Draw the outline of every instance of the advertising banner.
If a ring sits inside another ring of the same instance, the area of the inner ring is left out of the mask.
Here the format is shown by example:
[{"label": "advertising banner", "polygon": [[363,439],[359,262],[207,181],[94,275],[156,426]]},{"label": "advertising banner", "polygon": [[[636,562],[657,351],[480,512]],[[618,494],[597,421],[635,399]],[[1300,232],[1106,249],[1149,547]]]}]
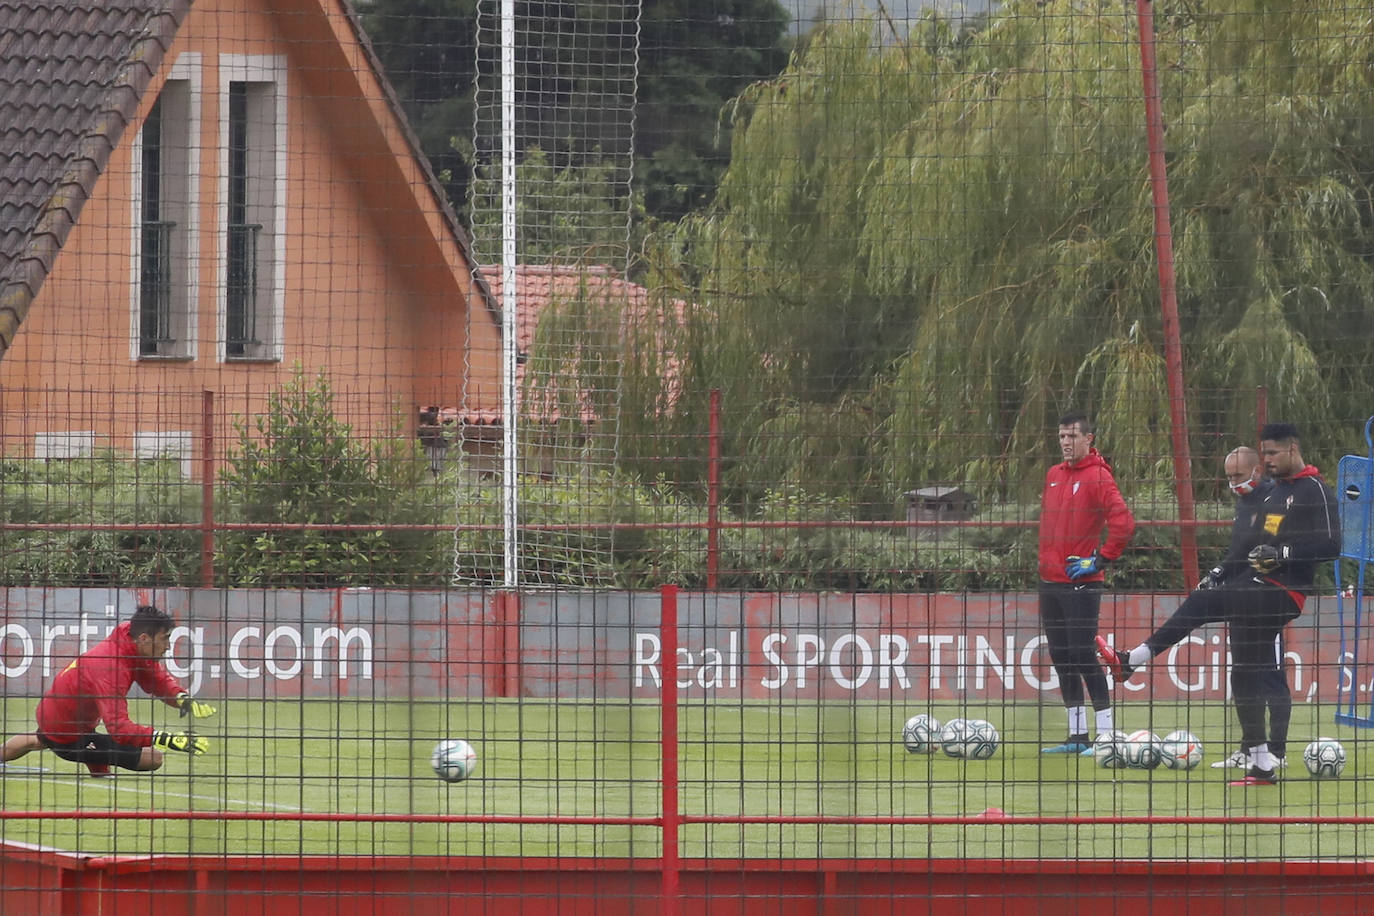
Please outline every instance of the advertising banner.
[{"label": "advertising banner", "polygon": [[[37,696],[71,659],[104,636],[140,603],[155,603],[177,619],[166,667],[196,694],[239,698],[330,697],[424,698],[499,696],[657,697],[665,676],[675,677],[682,698],[975,700],[982,702],[1031,700],[1058,695],[1033,594],[682,593],[678,600],[678,645],[674,660],[665,659],[660,623],[663,606],[658,592],[526,592],[366,590],[213,590],[8,589],[0,622],[0,681],[7,696]],[[1123,699],[1226,698],[1228,657],[1225,626],[1211,625],[1195,631],[1123,686]],[[1283,652],[1296,701],[1336,700],[1338,685],[1356,678],[1342,651],[1332,596],[1309,599],[1304,614],[1286,630]],[[1117,647],[1133,647],[1177,608],[1182,595],[1105,593],[1099,630]]]}]

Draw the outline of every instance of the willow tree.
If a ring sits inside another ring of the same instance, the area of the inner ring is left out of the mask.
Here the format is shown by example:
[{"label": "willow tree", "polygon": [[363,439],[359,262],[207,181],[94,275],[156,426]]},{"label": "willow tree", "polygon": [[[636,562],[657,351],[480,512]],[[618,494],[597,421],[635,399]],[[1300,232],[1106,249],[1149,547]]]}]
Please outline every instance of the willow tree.
[{"label": "willow tree", "polygon": [[[1057,1],[1008,3],[970,30],[930,16],[903,43],[875,41],[875,29],[861,23],[822,29],[777,79],[755,85],[735,102],[732,158],[713,209],[677,227],[679,297],[703,305],[685,378],[726,392],[727,451],[739,489],[792,479],[875,502],[911,483],[945,481],[974,486],[988,495],[1033,489],[1051,452],[1053,419],[1069,406],[1090,409],[1127,488],[1161,484],[1171,476],[1167,400],[1136,26],[1129,4]],[[1360,422],[1371,411],[1364,342],[1370,338],[1374,242],[1374,30],[1366,11],[1330,0],[1235,0],[1224,14],[1202,15],[1192,3],[1164,4],[1157,12],[1186,378],[1196,454],[1204,460],[1251,436],[1257,385],[1269,389],[1269,417],[1299,418],[1327,464],[1338,447],[1359,445]]]}]

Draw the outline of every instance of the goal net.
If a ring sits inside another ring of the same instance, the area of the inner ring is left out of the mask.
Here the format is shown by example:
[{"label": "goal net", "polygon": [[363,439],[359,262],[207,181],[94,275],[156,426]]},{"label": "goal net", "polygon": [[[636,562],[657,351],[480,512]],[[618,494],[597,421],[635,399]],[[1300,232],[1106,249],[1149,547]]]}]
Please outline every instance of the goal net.
[{"label": "goal net", "polygon": [[[487,466],[465,476],[458,498],[471,527],[457,526],[453,580],[517,586],[594,584],[610,580],[610,534],[585,525],[593,493],[610,494],[612,487],[590,486],[611,473],[615,460],[618,423],[617,353],[636,288],[627,282],[638,39],[638,3],[633,0],[521,4],[484,0],[478,4],[473,172],[469,195],[477,278],[502,314],[502,353],[471,353],[470,359],[501,360],[502,391],[467,386],[464,398],[465,455],[490,458]],[[478,479],[484,473],[498,476],[496,489]]]}]

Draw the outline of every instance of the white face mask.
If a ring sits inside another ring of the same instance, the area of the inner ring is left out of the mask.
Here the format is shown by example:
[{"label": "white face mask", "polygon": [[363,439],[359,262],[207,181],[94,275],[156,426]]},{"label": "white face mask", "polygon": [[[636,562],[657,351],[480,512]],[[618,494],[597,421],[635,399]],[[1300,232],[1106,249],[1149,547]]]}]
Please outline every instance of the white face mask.
[{"label": "white face mask", "polygon": [[1231,491],[1237,496],[1243,496],[1248,495],[1254,491],[1256,484],[1253,476],[1237,484],[1229,484]]}]

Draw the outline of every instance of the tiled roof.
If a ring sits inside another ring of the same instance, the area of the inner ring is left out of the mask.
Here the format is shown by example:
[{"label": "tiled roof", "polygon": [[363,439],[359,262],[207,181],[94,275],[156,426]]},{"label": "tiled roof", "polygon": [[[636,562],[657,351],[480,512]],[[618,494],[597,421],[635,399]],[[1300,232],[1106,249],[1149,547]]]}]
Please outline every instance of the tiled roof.
[{"label": "tiled roof", "polygon": [[[579,301],[589,305],[619,305],[627,313],[644,309],[648,299],[648,291],[644,286],[622,279],[611,267],[598,265],[583,267],[540,265],[516,266],[517,346],[520,353],[528,353],[542,313],[551,303]],[[504,290],[499,270],[484,269],[484,274],[489,275],[493,294],[498,306],[504,306]]]},{"label": "tiled roof", "polygon": [[96,4],[67,0],[0,0],[0,356],[6,351],[130,120],[190,6],[190,0],[101,0]]}]

